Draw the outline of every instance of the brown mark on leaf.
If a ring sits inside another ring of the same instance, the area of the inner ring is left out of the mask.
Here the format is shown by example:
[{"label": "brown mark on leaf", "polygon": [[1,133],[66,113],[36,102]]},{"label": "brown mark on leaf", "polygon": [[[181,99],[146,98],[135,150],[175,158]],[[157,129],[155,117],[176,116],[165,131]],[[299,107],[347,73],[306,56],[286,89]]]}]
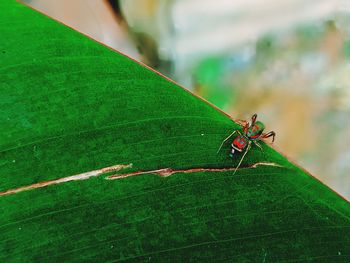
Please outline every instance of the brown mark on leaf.
[{"label": "brown mark on leaf", "polygon": [[29,190],[41,188],[45,187],[50,185],[63,183],[71,181],[81,180],[85,180],[90,178],[91,177],[95,177],[110,172],[119,171],[119,170],[132,167],[132,164],[128,164],[126,165],[120,164],[122,165],[115,165],[96,170],[66,177],[48,181],[33,184],[13,189],[5,190],[7,191],[0,192],[0,196],[3,196],[13,194],[24,191]]},{"label": "brown mark on leaf", "polygon": [[[207,172],[219,172],[234,171],[237,169],[234,167],[230,168],[198,168],[184,169],[174,170],[170,168],[165,168],[156,170],[144,171],[140,171],[124,174],[117,174],[106,177],[106,179],[111,180],[120,179],[132,176],[140,175],[145,174],[156,174],[162,177],[166,177],[176,173],[186,173]],[[259,166],[267,166],[282,167],[281,165],[274,163],[263,162],[259,162],[247,167],[243,167],[236,170],[255,168]]]}]

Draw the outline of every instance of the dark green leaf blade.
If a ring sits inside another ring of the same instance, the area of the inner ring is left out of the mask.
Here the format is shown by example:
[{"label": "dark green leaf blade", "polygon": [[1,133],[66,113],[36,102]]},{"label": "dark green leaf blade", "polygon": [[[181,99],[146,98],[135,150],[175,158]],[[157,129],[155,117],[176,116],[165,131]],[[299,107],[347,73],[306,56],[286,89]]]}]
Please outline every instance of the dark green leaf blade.
[{"label": "dark green leaf blade", "polygon": [[[224,115],[202,101],[153,72],[58,23],[12,0],[0,2],[0,79],[0,193],[0,261],[27,262],[66,261],[70,262],[93,261],[161,261],[179,261],[185,258],[204,261],[279,262],[289,261],[348,262],[350,253],[350,205],[319,182],[264,144],[264,153],[254,147],[247,155],[240,170],[234,175],[231,169],[239,162],[228,157],[228,143],[218,155],[216,151],[222,140],[234,129],[239,127]],[[111,166],[131,163],[133,167],[115,172],[119,174],[135,171],[146,171],[167,168],[180,171],[167,177],[147,173],[108,181],[105,177],[114,173],[102,174],[83,180],[73,180],[15,193],[3,194],[7,191],[89,172]],[[259,163],[275,164],[251,167]],[[205,169],[200,172],[190,169]]]}]

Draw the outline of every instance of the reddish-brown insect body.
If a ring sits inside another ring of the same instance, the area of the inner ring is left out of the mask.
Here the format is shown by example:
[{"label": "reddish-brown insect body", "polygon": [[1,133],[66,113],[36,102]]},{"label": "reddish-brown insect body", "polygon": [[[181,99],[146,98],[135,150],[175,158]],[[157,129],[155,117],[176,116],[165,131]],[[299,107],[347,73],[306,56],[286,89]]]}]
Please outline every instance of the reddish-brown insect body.
[{"label": "reddish-brown insect body", "polygon": [[240,136],[236,137],[233,141],[231,146],[235,149],[240,152],[245,149],[248,143],[248,141],[246,137],[243,136]]},{"label": "reddish-brown insect body", "polygon": [[218,151],[218,153],[225,141],[227,141],[233,134],[237,133],[239,134],[232,142],[231,147],[231,151],[230,156],[233,157],[236,151],[240,152],[245,151],[240,161],[235,170],[236,171],[240,165],[251,146],[252,142],[261,149],[263,148],[257,142],[265,138],[272,137],[272,143],[275,137],[275,132],[272,131],[268,133],[263,133],[265,126],[262,122],[256,121],[257,117],[257,114],[254,114],[251,119],[251,123],[247,122],[243,125],[243,131],[236,130],[229,135],[222,143]]}]

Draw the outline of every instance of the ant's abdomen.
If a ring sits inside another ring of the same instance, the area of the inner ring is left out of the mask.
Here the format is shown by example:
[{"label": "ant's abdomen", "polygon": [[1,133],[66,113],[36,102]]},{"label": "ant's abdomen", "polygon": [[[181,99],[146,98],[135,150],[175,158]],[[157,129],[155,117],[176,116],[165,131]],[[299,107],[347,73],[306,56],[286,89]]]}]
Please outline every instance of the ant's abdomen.
[{"label": "ant's abdomen", "polygon": [[242,136],[239,136],[237,137],[233,140],[232,147],[237,150],[240,151],[241,151],[246,147],[248,142],[246,138]]}]

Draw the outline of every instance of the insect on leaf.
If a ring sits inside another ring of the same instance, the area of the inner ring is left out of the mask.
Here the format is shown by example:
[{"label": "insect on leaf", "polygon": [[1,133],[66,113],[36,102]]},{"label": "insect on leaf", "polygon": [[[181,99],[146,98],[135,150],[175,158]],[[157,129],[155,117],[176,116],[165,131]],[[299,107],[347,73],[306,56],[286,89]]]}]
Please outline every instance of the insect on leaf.
[{"label": "insect on leaf", "polygon": [[350,262],[350,204],[267,145],[262,143],[263,152],[253,145],[234,176],[233,171],[239,159],[229,157],[230,143],[225,144],[218,155],[216,151],[225,137],[240,126],[211,106],[153,71],[65,26],[13,0],[2,0],[0,6],[0,262],[67,262],[166,261],[181,262],[194,261],[281,262],[285,261]]}]

